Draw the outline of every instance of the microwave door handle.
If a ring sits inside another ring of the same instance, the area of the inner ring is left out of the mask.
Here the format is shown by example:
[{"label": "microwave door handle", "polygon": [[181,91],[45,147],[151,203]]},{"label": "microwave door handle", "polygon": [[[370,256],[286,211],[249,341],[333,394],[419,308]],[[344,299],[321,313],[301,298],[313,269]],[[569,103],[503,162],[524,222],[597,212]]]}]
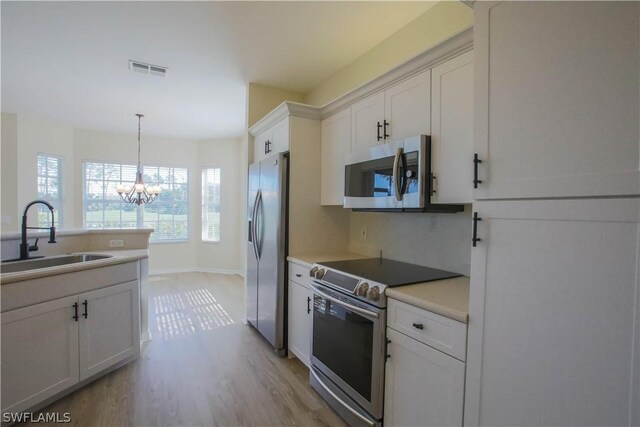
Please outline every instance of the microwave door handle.
[{"label": "microwave door handle", "polygon": [[402,193],[402,188],[400,179],[400,175],[398,171],[400,163],[401,158],[403,153],[403,149],[399,147],[396,151],[393,166],[393,173],[392,178],[394,182],[396,201],[402,201],[403,196]]}]

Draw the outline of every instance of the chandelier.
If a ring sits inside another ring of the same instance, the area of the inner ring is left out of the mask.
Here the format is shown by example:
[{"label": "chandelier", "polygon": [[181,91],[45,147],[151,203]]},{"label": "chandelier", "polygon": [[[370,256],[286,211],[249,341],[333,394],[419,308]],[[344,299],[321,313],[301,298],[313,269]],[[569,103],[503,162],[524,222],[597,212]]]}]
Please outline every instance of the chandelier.
[{"label": "chandelier", "polygon": [[138,118],[138,158],[136,178],[135,184],[129,186],[121,184],[117,185],[116,190],[124,202],[138,205],[147,204],[153,202],[161,191],[160,186],[145,186],[143,179],[143,174],[140,159],[141,148],[140,135],[140,126],[141,118],[145,116],[141,114],[135,114]]}]

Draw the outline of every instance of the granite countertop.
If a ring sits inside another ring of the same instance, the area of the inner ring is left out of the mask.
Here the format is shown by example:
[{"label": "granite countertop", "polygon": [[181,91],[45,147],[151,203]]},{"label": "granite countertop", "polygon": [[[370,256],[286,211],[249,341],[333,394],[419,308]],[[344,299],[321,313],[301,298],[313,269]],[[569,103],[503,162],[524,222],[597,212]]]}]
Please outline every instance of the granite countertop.
[{"label": "granite countertop", "polygon": [[[136,249],[132,250],[96,251],[86,251],[76,252],[79,254],[89,254],[112,255],[112,257],[99,260],[89,261],[37,269],[18,272],[0,274],[0,284],[4,285],[6,284],[49,276],[62,274],[89,269],[98,268],[106,266],[120,264],[146,258],[148,258],[149,254],[148,249]],[[56,255],[47,258],[59,257],[64,255]]]},{"label": "granite countertop", "polygon": [[454,278],[396,287],[386,289],[386,293],[387,297],[427,310],[464,323],[468,323],[469,291],[469,278],[464,276]]},{"label": "granite countertop", "polygon": [[341,253],[323,254],[288,255],[287,260],[295,263],[302,265],[306,267],[311,268],[314,263],[355,259],[371,258],[371,257],[364,255],[346,252]]}]

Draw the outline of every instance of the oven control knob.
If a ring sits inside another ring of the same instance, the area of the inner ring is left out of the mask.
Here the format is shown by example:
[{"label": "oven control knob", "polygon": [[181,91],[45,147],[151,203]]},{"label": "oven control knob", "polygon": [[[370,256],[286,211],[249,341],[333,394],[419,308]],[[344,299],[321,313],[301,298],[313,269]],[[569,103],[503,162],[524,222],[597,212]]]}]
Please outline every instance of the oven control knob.
[{"label": "oven control knob", "polygon": [[378,286],[374,286],[368,290],[367,294],[367,298],[373,301],[375,301],[379,300],[380,296],[380,292]]},{"label": "oven control knob", "polygon": [[369,288],[369,287],[368,283],[364,282],[366,283],[361,283],[357,286],[356,291],[356,295],[365,297]]},{"label": "oven control knob", "polygon": [[315,277],[318,270],[318,267],[313,267],[310,271],[310,277]]},{"label": "oven control knob", "polygon": [[323,278],[325,274],[325,270],[323,269],[319,269],[315,274],[315,278],[320,280],[323,279]]}]

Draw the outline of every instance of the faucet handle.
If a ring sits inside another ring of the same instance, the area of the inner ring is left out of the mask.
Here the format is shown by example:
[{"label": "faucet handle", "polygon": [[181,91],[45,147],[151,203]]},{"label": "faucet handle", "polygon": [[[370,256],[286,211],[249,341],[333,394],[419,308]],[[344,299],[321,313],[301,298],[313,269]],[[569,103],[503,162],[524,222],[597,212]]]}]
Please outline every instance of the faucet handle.
[{"label": "faucet handle", "polygon": [[36,238],[34,245],[29,246],[28,249],[29,252],[37,251],[39,248],[38,249],[38,244],[39,238]]}]

